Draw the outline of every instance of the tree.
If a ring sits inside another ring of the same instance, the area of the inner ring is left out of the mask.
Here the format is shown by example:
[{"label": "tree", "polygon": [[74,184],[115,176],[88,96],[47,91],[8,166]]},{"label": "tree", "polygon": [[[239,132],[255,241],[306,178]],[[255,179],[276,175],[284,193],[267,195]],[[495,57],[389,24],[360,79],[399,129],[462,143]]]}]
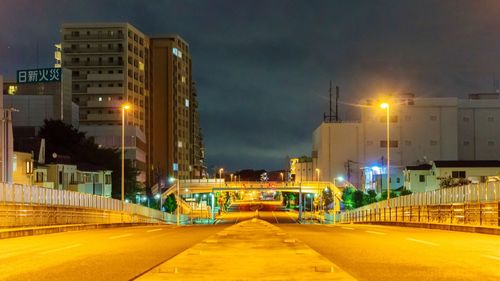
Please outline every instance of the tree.
[{"label": "tree", "polygon": [[[387,191],[383,191],[381,194],[379,201],[387,200]],[[390,198],[395,198],[399,196],[400,195],[396,192],[392,190],[390,192]]]},{"label": "tree", "polygon": [[402,196],[409,195],[413,193],[411,190],[405,188],[401,191],[400,195]]},{"label": "tree", "polygon": [[352,187],[348,187],[346,188],[345,188],[342,195],[342,199],[344,203],[344,206],[346,210],[350,210],[355,208],[354,197],[353,199],[354,194],[356,191],[356,189]]},{"label": "tree", "polygon": [[334,200],[333,195],[330,188],[328,187],[322,191],[323,200],[323,204],[325,212],[326,213],[330,212],[329,211],[329,209],[332,209]]},{"label": "tree", "polygon": [[364,205],[364,192],[363,192],[359,190],[355,190],[353,194],[354,207],[357,208],[358,208]]},{"label": "tree", "polygon": [[174,194],[170,194],[166,199],[164,203],[164,207],[166,211],[167,212],[172,214],[177,208],[177,201]]},{"label": "tree", "polygon": [[[79,131],[71,125],[65,123],[59,120],[44,120],[44,124],[40,129],[38,136],[38,141],[43,138],[46,140],[46,157],[52,157],[52,153],[69,156],[74,163],[86,163],[94,165],[104,169],[112,171],[112,198],[121,198],[121,152],[117,149],[105,148],[101,148],[95,143],[93,138],[86,137],[85,133]],[[133,166],[130,160],[125,159],[125,196],[131,198],[138,192],[142,192],[142,188],[136,179],[139,172]]]}]

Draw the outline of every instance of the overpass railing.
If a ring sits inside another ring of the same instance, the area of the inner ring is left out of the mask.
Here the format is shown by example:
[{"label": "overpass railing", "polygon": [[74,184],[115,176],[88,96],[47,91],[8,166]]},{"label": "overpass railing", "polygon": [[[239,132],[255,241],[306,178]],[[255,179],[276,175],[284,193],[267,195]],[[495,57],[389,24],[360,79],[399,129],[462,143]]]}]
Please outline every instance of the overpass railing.
[{"label": "overpass railing", "polygon": [[[0,183],[0,216],[5,223],[1,223],[0,226],[43,225],[51,224],[82,223],[101,223],[124,222],[162,222],[175,223],[176,216],[140,205],[128,203],[124,203],[124,207],[122,212],[122,204],[121,200],[67,190],[60,190],[27,185]],[[36,222],[28,218],[37,216]],[[186,216],[182,215],[181,220],[185,222]]]},{"label": "overpass railing", "polygon": [[500,181],[492,182],[473,184],[407,195],[390,199],[390,203],[385,200],[342,213],[339,218],[343,222],[406,222],[437,223],[471,225],[500,226]]}]

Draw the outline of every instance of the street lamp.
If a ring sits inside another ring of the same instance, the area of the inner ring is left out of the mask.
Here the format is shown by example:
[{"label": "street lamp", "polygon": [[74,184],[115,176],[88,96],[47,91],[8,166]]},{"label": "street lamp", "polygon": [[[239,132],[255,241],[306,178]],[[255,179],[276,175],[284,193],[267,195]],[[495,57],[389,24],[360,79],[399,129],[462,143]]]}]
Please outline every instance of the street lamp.
[{"label": "street lamp", "polygon": [[126,103],[125,103],[121,105],[122,109],[122,145],[121,174],[121,192],[122,210],[123,213],[124,209],[124,196],[125,190],[124,185],[125,175],[124,177],[125,159],[125,111],[129,109],[130,109],[130,105]]},{"label": "street lamp", "polygon": [[220,184],[222,187],[222,175],[224,171],[224,169],[222,168],[219,169]]},{"label": "street lamp", "polygon": [[320,175],[320,170],[321,169],[317,168],[315,170],[317,174],[317,181],[319,181]]},{"label": "street lamp", "polygon": [[280,172],[281,180],[283,183],[284,179],[284,173],[282,172]]},{"label": "street lamp", "polygon": [[340,176],[339,176],[335,178],[334,179],[334,186],[337,187],[336,181],[337,183],[337,181],[342,182],[344,181],[344,177]]},{"label": "street lamp", "polygon": [[383,109],[386,109],[386,130],[387,136],[386,135],[387,160],[387,204],[389,208],[390,206],[390,122],[389,124],[390,120],[389,121],[390,115],[390,108],[388,103],[384,102],[379,106]]}]

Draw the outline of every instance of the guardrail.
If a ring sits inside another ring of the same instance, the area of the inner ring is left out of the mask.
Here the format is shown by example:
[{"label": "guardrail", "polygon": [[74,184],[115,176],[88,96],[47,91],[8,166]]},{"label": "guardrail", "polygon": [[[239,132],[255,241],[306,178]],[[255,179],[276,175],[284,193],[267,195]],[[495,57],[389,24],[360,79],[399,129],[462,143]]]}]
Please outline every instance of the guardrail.
[{"label": "guardrail", "polygon": [[487,183],[473,184],[408,195],[390,199],[390,202],[382,201],[349,211],[344,212],[340,216],[341,222],[408,222],[452,224],[465,225],[500,226],[500,182],[489,182]]},{"label": "guardrail", "polygon": [[[34,186],[14,184],[0,183],[0,207],[2,208],[1,217],[12,216],[44,216],[48,214],[51,216],[58,216],[57,212],[64,213],[65,219],[65,223],[71,223],[82,222],[77,216],[86,216],[92,219],[83,220],[87,223],[92,223],[117,222],[121,221],[130,222],[159,222],[176,223],[176,216],[140,205],[128,203],[124,203],[123,212],[121,200],[94,195],[65,190],[60,190]],[[26,222],[19,223],[13,222],[8,225],[3,226],[17,226],[16,224],[26,225]],[[181,215],[181,221],[187,221],[187,215]],[[41,221],[35,225],[52,224]],[[50,206],[51,212],[46,211]],[[69,216],[74,219],[66,220]]]}]

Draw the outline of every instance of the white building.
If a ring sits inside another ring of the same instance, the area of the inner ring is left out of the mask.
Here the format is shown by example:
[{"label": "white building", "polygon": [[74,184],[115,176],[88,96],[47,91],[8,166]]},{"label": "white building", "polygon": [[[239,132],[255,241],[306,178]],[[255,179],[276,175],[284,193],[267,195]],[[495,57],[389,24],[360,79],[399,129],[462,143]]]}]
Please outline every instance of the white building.
[{"label": "white building", "polygon": [[[493,160],[500,159],[500,94],[470,94],[469,99],[447,98],[416,98],[412,93],[388,98],[390,109],[390,118],[391,189],[399,188],[404,185],[403,171],[405,167],[427,163],[431,160]],[[313,156],[317,155],[318,168],[322,171],[321,180],[330,180],[339,175],[349,179],[356,186],[379,191],[386,188],[386,110],[379,107],[381,100],[368,99],[361,101],[361,121],[354,123],[323,123],[313,133]]]}]

